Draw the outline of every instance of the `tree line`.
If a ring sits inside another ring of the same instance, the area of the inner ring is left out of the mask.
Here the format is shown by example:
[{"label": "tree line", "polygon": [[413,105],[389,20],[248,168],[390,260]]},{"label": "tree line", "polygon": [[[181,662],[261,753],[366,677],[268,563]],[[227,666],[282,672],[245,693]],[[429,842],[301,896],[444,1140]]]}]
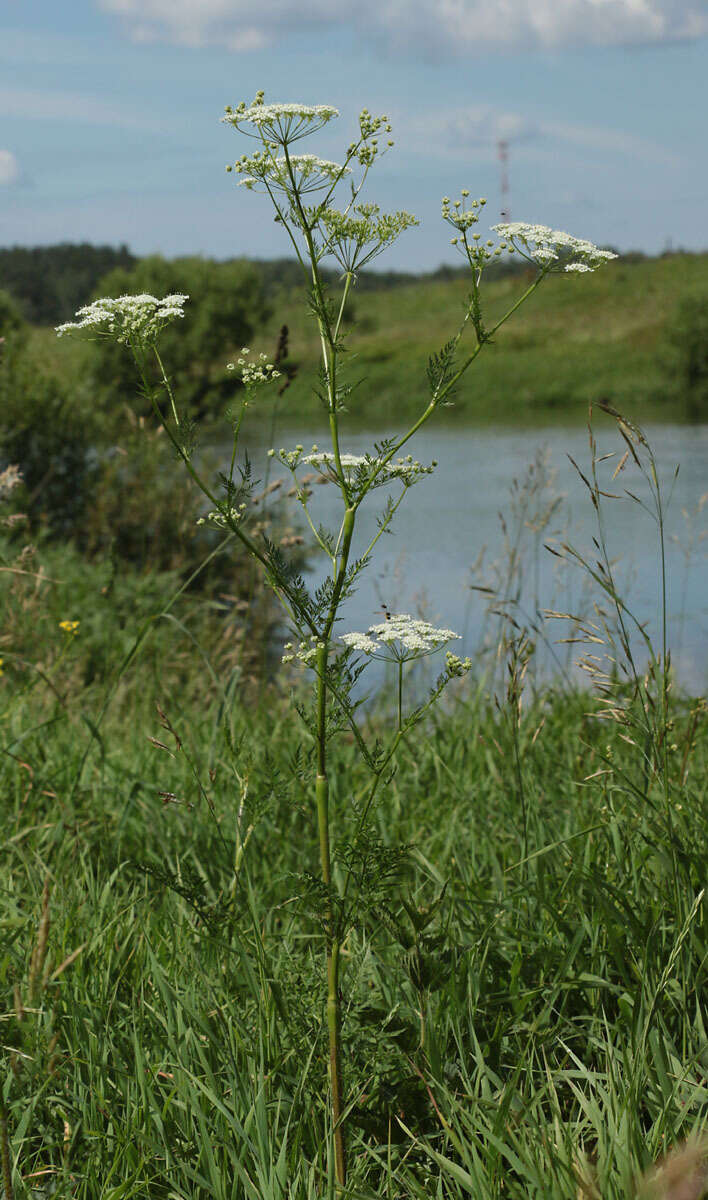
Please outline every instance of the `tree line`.
[{"label": "tree line", "polygon": [[[25,321],[35,325],[52,326],[70,320],[78,308],[106,292],[107,279],[114,271],[121,271],[126,279],[145,261],[132,253],[125,244],[117,247],[87,244],[61,243],[49,246],[0,248],[0,289],[11,296]],[[453,279],[467,273],[467,267],[442,265],[431,273],[362,271],[357,280],[357,291],[376,291],[418,282]],[[270,260],[248,260],[259,279],[264,299],[268,300],[281,291],[302,286],[302,269],[295,259],[279,258]],[[191,257],[169,260],[153,255],[146,260],[175,264],[174,273],[184,274],[178,263],[213,264],[213,278],[218,278],[220,268],[227,273],[231,264],[246,261],[241,259],[218,262],[212,259]],[[496,263],[489,269],[488,277],[496,277],[524,270],[524,263],[509,261]],[[339,271],[324,269],[322,273],[326,282],[334,286],[339,282]]]}]

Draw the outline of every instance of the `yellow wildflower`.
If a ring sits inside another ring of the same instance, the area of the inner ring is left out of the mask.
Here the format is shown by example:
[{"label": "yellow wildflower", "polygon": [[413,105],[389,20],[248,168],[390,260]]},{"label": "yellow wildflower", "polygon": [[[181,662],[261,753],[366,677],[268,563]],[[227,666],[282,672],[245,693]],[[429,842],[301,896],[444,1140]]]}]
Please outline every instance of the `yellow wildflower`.
[{"label": "yellow wildflower", "polygon": [[59,622],[59,627],[68,634],[73,635],[77,632],[80,622],[78,621],[62,620],[64,621]]}]

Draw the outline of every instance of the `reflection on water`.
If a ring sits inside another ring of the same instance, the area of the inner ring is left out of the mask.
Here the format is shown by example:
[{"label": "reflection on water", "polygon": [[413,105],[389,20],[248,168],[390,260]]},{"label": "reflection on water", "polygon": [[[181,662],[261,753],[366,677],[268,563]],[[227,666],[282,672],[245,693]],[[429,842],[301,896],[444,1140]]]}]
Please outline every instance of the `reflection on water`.
[{"label": "reflection on water", "polygon": [[[436,472],[411,488],[394,520],[393,532],[380,537],[371,566],[344,607],[340,630],[362,630],[381,619],[382,605],[399,612],[411,612],[457,630],[462,636],[454,651],[474,655],[500,619],[489,612],[489,593],[473,589],[494,584],[509,601],[519,623],[539,626],[540,659],[544,673],[563,670],[570,661],[571,647],[556,643],[570,631],[557,621],[542,621],[542,610],[551,608],[574,613],[601,598],[597,587],[590,591],[582,571],[564,564],[544,547],[571,543],[595,563],[597,528],[588,492],[568,456],[587,474],[590,460],[587,432],[576,430],[515,431],[451,427],[425,429],[408,447],[420,461],[438,460]],[[647,427],[666,497],[667,575],[669,639],[678,680],[690,691],[703,692],[708,674],[708,537],[708,504],[699,512],[701,496],[708,490],[708,426],[661,426]],[[649,501],[649,491],[631,460],[613,483],[611,476],[626,447],[609,418],[596,420],[597,453],[616,455],[600,465],[604,488],[621,498],[605,500],[604,520],[609,552],[630,606],[656,640],[660,630],[659,552],[656,523],[638,502]],[[352,553],[361,554],[376,532],[388,489],[380,489],[368,496],[360,511]],[[309,506],[314,523],[336,529],[342,514],[338,494],[332,485],[314,488]],[[278,430],[276,446],[329,445],[323,428],[305,431]],[[266,460],[267,446],[251,439],[248,447],[257,478],[275,478],[283,469]],[[355,454],[372,449],[372,438],[357,433],[343,440],[342,449]],[[324,576],[325,559],[313,556],[309,580],[313,584]]]}]

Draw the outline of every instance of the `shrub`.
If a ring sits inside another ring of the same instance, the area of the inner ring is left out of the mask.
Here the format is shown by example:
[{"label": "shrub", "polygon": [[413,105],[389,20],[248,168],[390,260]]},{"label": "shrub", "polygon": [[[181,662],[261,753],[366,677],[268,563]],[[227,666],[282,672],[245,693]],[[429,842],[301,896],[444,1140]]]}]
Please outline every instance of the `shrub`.
[{"label": "shrub", "polygon": [[[158,255],[141,259],[131,270],[119,268],[104,276],[96,290],[96,297],[146,292],[161,298],[171,293],[187,294],[190,298],[178,328],[166,329],[162,346],[165,362],[169,362],[171,378],[180,391],[181,401],[188,415],[198,419],[210,411],[218,413],[233,394],[234,379],[225,372],[226,360],[251,339],[254,330],[268,315],[261,279],[255,267],[241,259],[220,263],[196,257],[181,258],[169,261]],[[103,339],[96,341],[97,367],[97,387],[106,405],[126,400],[142,416],[151,409],[137,394],[134,369],[130,356],[123,347]]]},{"label": "shrub", "polygon": [[695,419],[704,419],[708,413],[708,292],[689,297],[682,300],[676,308],[669,334],[670,355],[669,364],[672,381],[672,389],[686,405],[690,416]]}]

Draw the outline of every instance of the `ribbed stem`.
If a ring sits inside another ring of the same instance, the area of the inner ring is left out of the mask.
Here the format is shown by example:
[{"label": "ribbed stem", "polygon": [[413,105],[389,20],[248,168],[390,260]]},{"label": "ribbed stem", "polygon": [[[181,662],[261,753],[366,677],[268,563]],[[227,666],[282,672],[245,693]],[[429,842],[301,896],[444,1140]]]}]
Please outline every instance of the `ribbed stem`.
[{"label": "ribbed stem", "polygon": [[13,1200],[8,1130],[7,1123],[7,1110],[3,1102],[0,1100],[0,1157],[2,1169],[2,1176],[4,1188],[4,1200]]},{"label": "ribbed stem", "polygon": [[317,647],[317,747],[318,769],[315,789],[318,819],[321,872],[328,894],[325,915],[325,934],[327,989],[326,1011],[329,1046],[331,1106],[334,1130],[335,1163],[338,1184],[343,1187],[346,1182],[346,1155],[342,1124],[343,1094],[341,1063],[341,1019],[339,995],[339,944],[330,896],[331,882],[331,866],[329,832],[329,787],[326,772],[326,672],[327,650],[325,642]]}]

